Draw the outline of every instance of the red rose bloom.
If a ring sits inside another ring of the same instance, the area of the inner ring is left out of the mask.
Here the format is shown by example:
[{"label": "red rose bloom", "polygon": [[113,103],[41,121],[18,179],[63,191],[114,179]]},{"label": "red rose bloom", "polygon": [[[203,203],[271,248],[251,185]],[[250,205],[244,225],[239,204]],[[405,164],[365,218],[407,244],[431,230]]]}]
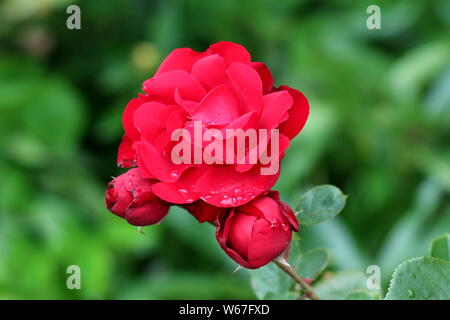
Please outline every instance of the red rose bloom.
[{"label": "red rose bloom", "polygon": [[241,265],[247,268],[252,269],[258,268],[270,262],[282,254],[286,249],[291,241],[292,231],[298,231],[298,222],[291,208],[280,200],[278,192],[274,191],[267,195],[257,199],[243,206],[231,209],[227,212],[219,214],[217,224],[218,225],[216,235],[218,241],[223,250],[234,260]]},{"label": "red rose bloom", "polygon": [[155,181],[142,178],[138,168],[133,168],[127,172],[113,179],[108,185],[106,193],[106,206],[111,212],[127,220],[130,224],[138,226],[144,226],[158,223],[168,214],[169,205],[155,196],[152,191],[152,186]]},{"label": "red rose bloom", "polygon": [[187,204],[199,200],[218,207],[233,207],[243,205],[269,190],[277,182],[279,170],[271,175],[261,175],[260,170],[263,164],[259,163],[251,165],[233,164],[174,164],[171,158],[171,151],[175,143],[170,139],[174,130],[182,128],[192,132],[194,121],[201,121],[204,130],[213,128],[224,131],[228,129],[279,129],[279,153],[277,157],[281,158],[291,139],[299,133],[307,120],[309,109],[307,100],[300,91],[284,86],[274,88],[271,73],[265,64],[251,61],[250,54],[240,45],[228,42],[220,42],[210,46],[205,52],[197,52],[187,48],[176,49],[164,60],[154,76],[143,83],[144,93],[129,102],[123,114],[123,124],[125,132],[118,154],[118,165],[122,167],[139,166],[142,177],[156,181],[152,186],[152,192],[161,199],[174,204]]}]

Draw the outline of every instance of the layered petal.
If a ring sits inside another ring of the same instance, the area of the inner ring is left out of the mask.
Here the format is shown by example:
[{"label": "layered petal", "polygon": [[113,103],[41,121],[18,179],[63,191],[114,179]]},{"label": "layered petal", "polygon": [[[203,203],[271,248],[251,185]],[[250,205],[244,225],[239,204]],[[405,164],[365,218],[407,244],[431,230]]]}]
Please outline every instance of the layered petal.
[{"label": "layered petal", "polygon": [[207,91],[211,90],[215,87],[226,82],[226,73],[225,75],[226,67],[223,58],[218,55],[219,54],[214,54],[203,58],[196,61],[192,68],[191,74],[200,81],[203,86]]},{"label": "layered petal", "polygon": [[155,194],[160,198],[168,202],[176,204],[185,204],[192,203],[199,199],[200,195],[194,188],[195,182],[205,173],[197,167],[191,167],[184,172],[176,181],[172,182],[160,182],[153,185],[152,189]]},{"label": "layered petal", "polygon": [[137,109],[144,103],[147,101],[142,95],[141,97],[132,99],[130,101],[127,105],[124,111],[122,119],[122,123],[126,134],[129,138],[130,140],[135,141],[140,139],[140,133],[137,129],[134,124],[134,114]]},{"label": "layered petal", "polygon": [[277,223],[274,224],[264,219],[259,219],[255,223],[252,236],[252,240],[249,246],[248,260],[250,264],[249,268],[258,268],[270,262],[282,254],[283,252],[288,246],[291,240],[292,233],[287,227]]},{"label": "layered petal", "polygon": [[266,128],[268,129],[277,128],[288,110],[292,107],[293,103],[293,99],[291,95],[286,91],[279,91],[272,93],[268,94],[263,97],[263,107],[260,116],[258,124],[259,128]]},{"label": "layered petal", "polygon": [[260,77],[263,85],[263,93],[265,94],[269,93],[273,90],[273,86],[274,82],[271,72],[267,65],[261,62],[254,62],[250,65],[256,70]]},{"label": "layered petal", "polygon": [[221,41],[210,46],[206,52],[210,54],[218,54],[223,58],[224,62],[227,66],[235,62],[239,62],[245,64],[251,64],[251,57],[247,50],[241,45],[234,43],[225,41]]},{"label": "layered petal", "polygon": [[228,244],[242,257],[246,260],[248,260],[249,247],[251,246],[252,238],[252,234],[254,225],[257,218],[256,217],[240,213],[237,213],[231,218],[229,231]]},{"label": "layered petal", "polygon": [[125,133],[124,135],[118,149],[117,166],[121,168],[127,168],[132,167],[137,165],[138,158],[135,150],[133,147],[133,142]]},{"label": "layered petal", "polygon": [[190,73],[192,67],[194,63],[204,55],[204,53],[198,52],[193,50],[189,48],[179,48],[172,51],[163,61],[155,74],[155,76],[162,74],[162,73],[174,70],[183,70]]},{"label": "layered petal", "polygon": [[171,158],[171,152],[162,152],[145,136],[143,136],[140,145],[140,154],[147,170],[157,179],[164,182],[172,182],[177,181],[184,171],[192,166],[191,164],[174,164]]},{"label": "layered petal", "polygon": [[255,111],[259,112],[262,106],[262,84],[261,79],[256,71],[251,66],[241,63],[234,62],[227,69],[226,73],[231,84],[241,101],[241,114],[243,114],[251,111]]},{"label": "layered petal", "polygon": [[175,104],[175,99],[174,95],[177,88],[179,93],[184,99],[195,101],[200,101],[204,96],[207,93],[201,84],[194,76],[183,70],[172,70],[160,74],[143,82],[143,89],[149,96],[151,98],[166,104]]},{"label": "layered petal", "polygon": [[299,91],[289,87],[285,86],[280,86],[276,91],[281,91],[285,90],[289,92],[293,99],[293,104],[288,113],[289,116],[287,120],[280,124],[279,131],[286,136],[291,140],[301,131],[305,124],[308,118],[309,114],[309,106],[307,98]]},{"label": "layered petal", "polygon": [[205,97],[199,104],[193,116],[193,120],[202,121],[206,124],[219,125],[224,125],[229,123],[239,117],[239,103],[238,99],[232,90],[227,85],[223,84],[216,87],[208,93]]},{"label": "layered petal", "polygon": [[219,207],[234,207],[243,205],[247,203],[268,190],[275,184],[279,176],[279,172],[273,175],[261,175],[257,166],[253,167],[250,171],[244,173],[240,173],[235,170],[233,166],[216,166],[218,167],[209,166],[204,169],[206,173],[194,184],[194,190],[199,194],[201,199],[210,204]]}]

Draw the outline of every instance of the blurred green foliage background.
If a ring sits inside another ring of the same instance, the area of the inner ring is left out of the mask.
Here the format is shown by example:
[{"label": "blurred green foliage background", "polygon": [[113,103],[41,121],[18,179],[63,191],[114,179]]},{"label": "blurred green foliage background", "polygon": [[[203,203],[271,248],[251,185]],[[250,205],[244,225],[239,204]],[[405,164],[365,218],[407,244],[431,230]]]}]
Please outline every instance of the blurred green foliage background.
[{"label": "blurred green foliage background", "polygon": [[[202,52],[210,44],[224,39],[244,44],[256,60],[266,62],[272,70],[277,85],[286,84],[304,92],[311,104],[311,115],[303,132],[295,139],[284,160],[281,177],[277,188],[293,207],[303,191],[317,184],[332,183],[349,195],[347,205],[340,217],[323,224],[303,228],[300,233],[303,247],[325,246],[332,252],[332,270],[359,269],[363,271],[372,263],[380,266],[385,287],[394,267],[404,259],[426,254],[427,246],[432,238],[450,230],[450,2],[446,0],[414,1],[263,0],[113,1],[3,0],[0,7],[0,299],[132,298],[145,299],[186,298],[254,298],[245,271],[232,272],[236,266],[218,247],[212,226],[197,223],[190,215],[175,209],[161,225],[144,228],[145,236],[104,208],[104,189],[111,176],[121,174],[115,166],[116,151],[122,134],[121,114],[128,100],[136,96],[144,79],[151,77],[164,56],[177,47],[191,47]],[[366,9],[371,3],[381,6],[382,30],[368,30]],[[74,264],[81,267],[81,290],[68,290],[66,286],[66,267]],[[81,7],[81,30],[68,30],[66,8],[71,3]]]}]

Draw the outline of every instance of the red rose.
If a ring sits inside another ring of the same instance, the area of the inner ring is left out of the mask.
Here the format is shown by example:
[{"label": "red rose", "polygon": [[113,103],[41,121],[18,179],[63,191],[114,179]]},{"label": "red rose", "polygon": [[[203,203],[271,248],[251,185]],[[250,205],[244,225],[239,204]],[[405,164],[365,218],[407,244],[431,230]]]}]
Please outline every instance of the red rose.
[{"label": "red rose", "polygon": [[282,254],[286,249],[291,241],[292,231],[298,231],[298,222],[291,208],[286,204],[280,201],[278,192],[274,191],[267,195],[257,199],[243,206],[231,209],[226,213],[222,213],[218,216],[216,237],[223,250],[234,260],[238,263],[247,268],[253,269],[258,268],[270,262]]},{"label": "red rose", "polygon": [[[172,139],[173,132],[178,129],[185,129],[191,133],[194,129],[194,122],[202,122],[201,133],[208,129],[216,129],[223,132],[229,129],[279,129],[279,146],[277,154],[272,155],[277,161],[281,158],[291,139],[300,132],[308,118],[309,108],[307,100],[300,91],[284,86],[274,88],[270,70],[263,63],[251,61],[250,55],[245,48],[237,44],[228,42],[220,42],[210,46],[205,52],[197,52],[187,48],[176,49],[164,60],[154,76],[144,82],[143,89],[145,93],[130,101],[123,114],[123,125],[126,132],[118,152],[118,165],[122,167],[138,166],[144,178],[158,180],[152,187],[153,194],[168,202],[178,204],[188,204],[200,199],[209,204],[219,207],[233,207],[242,205],[268,191],[277,181],[279,174],[279,168],[271,175],[261,175],[261,168],[268,166],[262,163],[248,164],[223,164],[185,163],[175,164],[171,157],[173,148],[176,144]],[[199,148],[203,150],[206,146],[193,144],[193,148]]]},{"label": "red rose", "polygon": [[106,193],[106,204],[109,211],[127,220],[130,224],[138,226],[144,226],[158,223],[168,214],[169,205],[165,203],[154,195],[152,191],[152,186],[155,181],[142,178],[138,168],[133,168],[127,172],[113,179],[108,185]]}]

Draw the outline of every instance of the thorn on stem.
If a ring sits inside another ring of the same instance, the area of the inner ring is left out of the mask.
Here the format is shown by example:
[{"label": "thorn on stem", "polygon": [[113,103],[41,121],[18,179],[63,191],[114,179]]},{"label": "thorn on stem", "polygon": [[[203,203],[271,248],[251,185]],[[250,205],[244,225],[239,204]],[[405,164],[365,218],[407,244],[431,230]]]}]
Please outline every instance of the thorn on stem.
[{"label": "thorn on stem", "polygon": [[235,270],[234,271],[233,270],[231,274],[234,274],[235,273],[242,268],[241,266],[237,266]]}]

